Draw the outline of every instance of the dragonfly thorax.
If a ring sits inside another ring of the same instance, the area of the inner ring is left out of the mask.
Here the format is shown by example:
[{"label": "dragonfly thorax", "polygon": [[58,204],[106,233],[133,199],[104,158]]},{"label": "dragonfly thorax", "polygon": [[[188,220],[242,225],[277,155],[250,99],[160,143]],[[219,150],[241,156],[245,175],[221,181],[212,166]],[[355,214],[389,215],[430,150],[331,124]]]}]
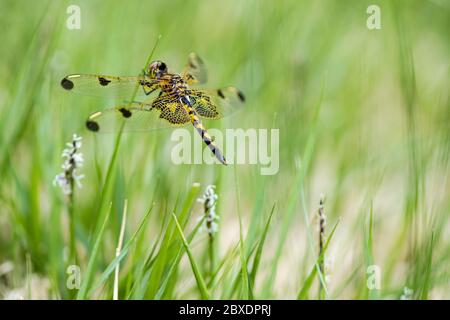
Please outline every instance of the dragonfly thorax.
[{"label": "dragonfly thorax", "polygon": [[184,95],[186,92],[188,88],[187,84],[181,76],[176,74],[166,74],[165,76],[161,78],[160,87],[162,91],[168,94],[173,94]]}]

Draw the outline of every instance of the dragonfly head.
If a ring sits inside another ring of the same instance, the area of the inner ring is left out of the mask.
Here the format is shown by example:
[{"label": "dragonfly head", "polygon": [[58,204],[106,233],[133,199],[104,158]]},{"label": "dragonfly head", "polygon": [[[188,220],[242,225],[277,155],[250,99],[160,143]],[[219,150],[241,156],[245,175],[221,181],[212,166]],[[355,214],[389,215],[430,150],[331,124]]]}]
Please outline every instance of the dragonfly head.
[{"label": "dragonfly head", "polygon": [[158,79],[159,78],[163,75],[167,73],[167,66],[164,62],[160,61],[153,61],[153,62],[149,64],[147,71],[147,72],[150,77],[150,78],[154,78]]}]

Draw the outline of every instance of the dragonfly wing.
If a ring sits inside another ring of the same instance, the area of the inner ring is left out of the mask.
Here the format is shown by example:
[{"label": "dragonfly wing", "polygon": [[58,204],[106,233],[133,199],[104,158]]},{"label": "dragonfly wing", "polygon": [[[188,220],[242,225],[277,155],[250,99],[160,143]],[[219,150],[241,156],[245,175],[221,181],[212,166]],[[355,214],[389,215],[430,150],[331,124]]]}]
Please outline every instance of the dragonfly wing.
[{"label": "dragonfly wing", "polygon": [[189,85],[198,84],[203,84],[207,82],[207,70],[205,65],[202,59],[195,53],[191,53],[188,58],[188,62],[184,69],[182,74],[184,79]]},{"label": "dragonfly wing", "polygon": [[121,129],[126,132],[149,131],[155,129],[182,126],[190,122],[189,121],[183,122],[179,121],[177,122],[168,120],[170,119],[162,117],[162,112],[148,104],[140,103],[133,103],[111,108],[91,114],[86,122],[87,128],[92,131],[104,133],[109,132],[119,132]]},{"label": "dragonfly wing", "polygon": [[72,74],[74,75],[69,75],[62,79],[61,86],[65,89],[72,92],[92,96],[118,98],[131,98],[136,91],[136,97],[149,95],[152,92],[158,89],[158,82],[147,78],[143,76],[134,77],[126,76],[111,76],[87,74]]},{"label": "dragonfly wing", "polygon": [[171,123],[175,125],[189,123],[190,121],[190,117],[186,109],[182,104],[177,96],[173,94],[161,93],[152,103],[152,108],[160,111],[160,117]]},{"label": "dragonfly wing", "polygon": [[241,91],[234,87],[227,87],[215,90],[189,90],[189,98],[192,106],[201,117],[211,119],[217,119],[228,116],[242,109],[245,102],[245,97]]}]

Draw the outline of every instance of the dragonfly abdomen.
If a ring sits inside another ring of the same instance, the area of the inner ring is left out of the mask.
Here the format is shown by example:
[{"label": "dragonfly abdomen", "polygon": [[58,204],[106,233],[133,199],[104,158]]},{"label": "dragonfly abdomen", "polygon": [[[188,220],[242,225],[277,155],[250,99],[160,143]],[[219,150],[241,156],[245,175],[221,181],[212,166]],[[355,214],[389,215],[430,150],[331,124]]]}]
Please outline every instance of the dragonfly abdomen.
[{"label": "dragonfly abdomen", "polygon": [[225,158],[222,154],[220,150],[215,145],[212,138],[211,137],[208,133],[206,129],[201,122],[196,113],[194,109],[188,104],[187,104],[189,115],[191,119],[191,121],[193,125],[202,138],[202,139],[216,157],[222,164],[227,165],[226,159]]}]

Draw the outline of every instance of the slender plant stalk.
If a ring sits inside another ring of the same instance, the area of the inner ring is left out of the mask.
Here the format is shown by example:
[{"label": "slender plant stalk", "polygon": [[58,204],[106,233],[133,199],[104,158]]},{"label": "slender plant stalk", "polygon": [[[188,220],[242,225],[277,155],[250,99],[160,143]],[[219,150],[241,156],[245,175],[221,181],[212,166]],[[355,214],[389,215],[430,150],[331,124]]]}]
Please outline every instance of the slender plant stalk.
[{"label": "slender plant stalk", "polygon": [[[69,225],[69,259],[67,264],[68,266],[73,265],[77,265],[77,260],[78,262],[76,250],[75,226],[75,220],[74,197],[74,183],[73,178],[70,182],[72,193],[68,195],[68,199],[69,203],[68,202]],[[76,290],[68,290],[68,295],[69,299],[74,299],[76,295]]]},{"label": "slender plant stalk", "polygon": [[[68,246],[69,250],[67,262],[67,265],[77,265],[78,261],[76,245],[75,224],[76,219],[75,214],[75,188],[78,183],[81,187],[80,181],[84,176],[77,174],[77,170],[82,167],[83,161],[82,153],[80,152],[81,144],[81,138],[74,134],[72,140],[63,151],[62,156],[65,159],[62,166],[63,172],[59,174],[55,177],[54,184],[59,186],[67,196],[67,205],[69,229],[69,242]],[[68,297],[73,298],[74,296],[74,292],[69,290]]]},{"label": "slender plant stalk", "polygon": [[[117,156],[125,123],[123,122],[117,136],[112,157],[108,167],[105,182],[103,188],[101,203],[100,208],[100,213],[97,224],[98,225],[96,233],[100,233],[104,225],[100,225],[101,222],[106,220],[109,215],[110,208],[106,209],[107,202],[106,199],[110,195],[111,191],[111,187],[113,172],[117,160]],[[78,294],[77,298],[81,299],[85,299],[87,294],[88,288],[91,278],[86,284]],[[150,54],[147,59],[146,64],[144,68],[148,65],[152,57],[162,35],[159,35],[154,45]],[[136,84],[134,91],[130,100],[130,105],[134,100],[136,95],[139,88],[139,84]]]},{"label": "slender plant stalk", "polygon": [[31,288],[32,284],[32,266],[30,254],[27,253],[26,256],[26,298],[27,300],[31,300],[32,298],[32,292]]},{"label": "slender plant stalk", "polygon": [[203,203],[203,217],[206,230],[208,234],[207,257],[209,264],[207,268],[208,270],[208,276],[212,277],[215,267],[215,243],[216,243],[215,239],[218,228],[216,210],[216,204],[218,197],[214,190],[216,186],[212,185],[207,186],[205,191],[203,197],[198,199],[198,201]]},{"label": "slender plant stalk", "polygon": [[211,278],[214,272],[215,264],[214,244],[214,238],[213,234],[209,234],[208,246],[209,264],[209,271],[208,273],[210,278]]},{"label": "slender plant stalk", "polygon": [[[128,202],[125,198],[124,205],[122,219],[121,227],[119,237],[118,244],[116,250],[116,257],[117,259],[120,255],[122,250],[123,241],[124,237],[125,229],[127,214],[127,210]],[[113,296],[113,300],[118,300],[119,282],[119,271],[120,263],[117,263],[115,270],[114,287]]]},{"label": "slender plant stalk", "polygon": [[[215,264],[214,243],[214,233],[212,232],[208,232],[208,246],[209,266],[209,270],[208,275],[211,277],[214,271]],[[214,222],[207,219],[206,220],[206,229],[209,230],[213,230],[213,224]],[[206,202],[205,203],[205,217],[209,214],[210,208],[208,208]]]},{"label": "slender plant stalk", "polygon": [[110,202],[108,210],[107,210],[105,218],[101,226],[94,236],[95,241],[89,259],[87,267],[85,273],[84,278],[82,282],[80,290],[78,291],[77,298],[79,300],[85,300],[87,297],[88,290],[90,286],[92,280],[94,276],[95,268],[95,262],[100,248],[100,244],[110,215],[112,206],[112,202]]},{"label": "slender plant stalk", "polygon": [[68,205],[69,221],[69,257],[68,264],[77,264],[76,241],[75,235],[75,231],[74,198],[74,182],[72,179],[70,182],[72,192],[68,197],[68,201],[69,201]]},{"label": "slender plant stalk", "polygon": [[[320,272],[324,277],[325,275],[325,256],[323,250],[324,246],[325,232],[325,227],[326,223],[324,211],[324,197],[325,196],[321,195],[318,212],[319,216],[319,250],[318,257],[324,256],[319,261],[319,268]],[[319,278],[319,300],[323,300],[325,297],[323,288],[324,289],[322,281],[321,282]]]},{"label": "slender plant stalk", "polygon": [[240,208],[240,197],[236,166],[234,168],[234,173],[236,193],[236,204],[239,222],[239,237],[240,251],[241,273],[241,282],[242,298],[248,300],[249,300],[250,296],[250,288],[248,274],[247,263],[245,255],[245,246],[243,232],[242,218]]}]

